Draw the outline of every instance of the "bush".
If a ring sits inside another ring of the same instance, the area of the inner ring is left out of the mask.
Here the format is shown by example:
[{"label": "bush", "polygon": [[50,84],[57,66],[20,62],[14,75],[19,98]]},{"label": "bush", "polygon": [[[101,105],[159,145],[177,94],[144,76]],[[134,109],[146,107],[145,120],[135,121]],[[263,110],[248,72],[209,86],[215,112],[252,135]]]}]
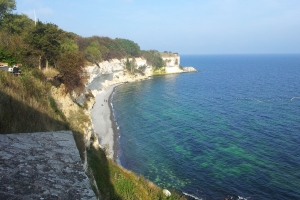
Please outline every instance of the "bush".
[{"label": "bush", "polygon": [[142,51],[142,56],[147,60],[147,64],[153,66],[154,70],[160,69],[160,68],[164,67],[164,63],[162,58],[161,57],[159,52],[154,50],[149,50],[151,51]]},{"label": "bush", "polygon": [[60,58],[57,63],[58,69],[60,73],[60,78],[61,80],[65,85],[68,93],[72,91],[76,88],[78,88],[82,91],[84,88],[83,80],[82,79],[82,75],[84,64],[84,57],[78,53],[71,52],[67,52],[67,53],[61,55]]}]

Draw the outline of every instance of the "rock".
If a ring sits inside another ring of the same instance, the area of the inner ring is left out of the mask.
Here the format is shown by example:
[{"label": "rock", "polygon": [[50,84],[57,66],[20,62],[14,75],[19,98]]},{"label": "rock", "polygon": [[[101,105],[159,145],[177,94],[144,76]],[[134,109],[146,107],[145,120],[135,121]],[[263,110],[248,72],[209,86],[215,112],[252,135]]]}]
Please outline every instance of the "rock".
[{"label": "rock", "polygon": [[1,151],[0,174],[1,179],[0,184],[0,199],[77,199],[96,200],[96,197],[92,189],[88,178],[84,171],[83,167],[73,135],[71,131],[60,131],[58,132],[8,134],[0,134],[0,147]]},{"label": "rock", "polygon": [[163,189],[163,194],[166,196],[171,196],[171,192],[169,190],[165,189]]},{"label": "rock", "polygon": [[190,67],[184,67],[183,70],[185,72],[197,72],[197,71],[194,67],[188,66]]}]

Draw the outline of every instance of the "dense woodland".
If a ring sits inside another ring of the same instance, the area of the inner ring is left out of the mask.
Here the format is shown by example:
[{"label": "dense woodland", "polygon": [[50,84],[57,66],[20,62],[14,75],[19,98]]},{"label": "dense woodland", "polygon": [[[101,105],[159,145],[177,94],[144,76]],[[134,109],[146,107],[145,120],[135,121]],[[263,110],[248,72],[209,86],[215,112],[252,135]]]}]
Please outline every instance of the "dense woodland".
[{"label": "dense woodland", "polygon": [[117,38],[113,39],[106,37],[95,36],[89,37],[82,37],[74,33],[65,31],[61,29],[56,25],[52,23],[44,23],[40,21],[35,22],[23,14],[14,14],[13,12],[16,8],[16,4],[14,0],[0,0],[0,62],[8,63],[11,66],[19,63],[26,67],[41,69],[50,66],[55,68],[59,71],[63,81],[67,87],[71,90],[82,85],[80,74],[85,64],[89,62],[97,65],[99,62],[115,58],[119,59],[123,58],[138,57],[143,57],[147,59],[148,63],[156,69],[163,67],[163,62],[158,52],[154,50],[146,51],[142,51],[137,43],[126,39]]}]

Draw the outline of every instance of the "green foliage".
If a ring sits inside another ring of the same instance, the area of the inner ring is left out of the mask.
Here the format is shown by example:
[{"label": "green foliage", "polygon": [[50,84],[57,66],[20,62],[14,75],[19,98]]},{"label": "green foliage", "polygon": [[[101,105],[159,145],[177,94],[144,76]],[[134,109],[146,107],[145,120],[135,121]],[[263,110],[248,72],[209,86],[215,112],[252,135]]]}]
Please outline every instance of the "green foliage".
[{"label": "green foliage", "polygon": [[93,173],[93,175],[97,183],[97,186],[101,195],[103,199],[113,199],[120,200],[122,199],[116,195],[113,185],[111,184],[109,170],[108,161],[107,159],[104,151],[100,150],[97,151],[92,145],[87,151],[89,167],[90,167]]},{"label": "green foliage", "polygon": [[[117,38],[118,39],[113,39],[106,37],[92,36],[94,37],[82,38],[78,38],[78,43],[79,49],[80,51],[84,51],[86,55],[87,48],[93,43],[97,42],[100,45],[96,48],[100,51],[101,57],[104,60],[109,60],[114,58],[119,59],[126,57],[135,57],[140,56],[140,48],[137,44],[130,40]],[[91,46],[94,47],[88,52],[96,52],[95,44]],[[90,58],[89,60],[91,62],[92,62]]]},{"label": "green foliage", "polygon": [[130,40],[117,38],[116,41],[118,43],[119,43],[126,55],[127,56],[133,57],[137,57],[140,56],[141,52],[140,53],[140,48],[137,44]]},{"label": "green foliage", "polygon": [[74,53],[78,52],[78,48],[79,49],[77,44],[75,43],[74,39],[67,37],[63,39],[61,46],[62,53],[68,52],[72,52]]},{"label": "green foliage", "polygon": [[128,72],[132,74],[135,74],[136,69],[137,65],[135,61],[135,59],[132,59],[130,62],[128,58],[127,58],[125,65]]},{"label": "green foliage", "polygon": [[16,15],[8,14],[4,19],[5,23],[1,25],[0,34],[0,61],[8,62],[10,66],[17,63],[21,63],[24,65],[33,66],[37,66],[39,59],[35,56],[41,54],[36,52],[38,51],[31,46],[26,44],[25,40],[26,36],[33,27],[33,21],[28,18],[27,16],[23,15]]},{"label": "green foliage", "polygon": [[62,119],[65,121],[66,121],[66,117],[65,116],[60,109],[58,109],[57,105],[54,99],[50,96],[48,97],[50,106],[56,114],[58,114],[61,118]]},{"label": "green foliage", "polygon": [[25,34],[31,29],[34,27],[34,22],[25,15],[24,14],[20,15],[14,14],[7,14],[3,20],[3,22],[1,26],[2,30],[7,32],[10,34],[19,34],[17,35]]},{"label": "green foliage", "polygon": [[148,67],[145,65],[141,66],[136,70],[141,74],[144,75],[145,71],[145,69]]},{"label": "green foliage", "polygon": [[120,45],[120,44],[116,42],[116,41],[112,39],[107,37],[102,37],[94,36],[90,39],[97,41],[102,49],[101,54],[102,52],[102,59],[105,60],[109,60],[115,58],[120,59],[124,57],[124,51]]},{"label": "green foliage", "polygon": [[21,133],[28,132],[47,131],[64,130],[68,129],[68,125],[61,116],[50,107],[48,103],[48,91],[43,82],[35,78],[30,73],[32,72],[26,70],[22,76],[14,76],[4,71],[0,71],[0,133]]},{"label": "green foliage", "polygon": [[49,23],[45,24],[41,23],[43,22],[38,21],[35,28],[32,29],[29,33],[26,38],[26,42],[34,49],[36,50],[37,54],[41,56],[46,58],[46,60],[53,62],[55,62],[60,54],[61,52],[61,44],[64,37],[63,38],[64,31],[63,31],[57,27],[57,25]]},{"label": "green foliage", "polygon": [[106,158],[105,152],[101,149],[96,149],[91,145],[89,149],[87,150],[89,167],[91,167],[93,174],[97,183],[97,186],[101,195],[101,199],[132,200],[130,199],[141,200],[151,200],[156,199],[167,200],[184,200],[185,198],[175,193],[173,193],[169,198],[162,194],[162,189],[158,187],[141,176],[137,176],[133,173],[126,170],[119,166],[111,160]]},{"label": "green foliage", "polygon": [[93,43],[92,41],[88,47],[87,45],[87,47],[84,51],[84,55],[87,60],[95,64],[97,64],[100,60],[101,59],[100,46],[98,42],[97,41],[93,41]]},{"label": "green foliage", "polygon": [[152,65],[155,70],[159,69],[163,67],[164,67],[164,63],[162,58],[161,57],[159,52],[155,50],[151,50],[147,51],[142,51],[142,55],[147,61],[147,63],[148,65]]},{"label": "green foliage", "polygon": [[10,50],[2,46],[0,46],[0,59],[2,62],[6,62],[10,65],[8,66],[11,66],[16,63],[17,63],[17,59],[18,60],[13,54]]},{"label": "green foliage", "polygon": [[[29,74],[24,74],[18,78],[23,85],[23,87],[26,92],[28,95],[33,97],[37,99],[41,98],[44,94],[43,92],[43,88],[37,87],[35,87],[35,82],[36,80]],[[34,88],[36,89],[33,89]]]},{"label": "green foliage", "polygon": [[46,77],[45,76],[42,72],[42,71],[35,68],[31,70],[31,73],[33,77],[41,81],[44,81]]},{"label": "green foliage", "polygon": [[14,10],[16,9],[16,5],[15,0],[0,0],[0,24],[2,23],[1,21],[5,16],[6,14],[10,13]]}]

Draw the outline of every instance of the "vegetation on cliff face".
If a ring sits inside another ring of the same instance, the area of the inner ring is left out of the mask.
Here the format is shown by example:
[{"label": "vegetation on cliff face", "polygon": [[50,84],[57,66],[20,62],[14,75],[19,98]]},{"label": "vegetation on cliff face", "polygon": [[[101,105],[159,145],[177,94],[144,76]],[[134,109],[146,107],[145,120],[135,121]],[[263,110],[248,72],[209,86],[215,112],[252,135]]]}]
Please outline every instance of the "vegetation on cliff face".
[{"label": "vegetation on cliff face", "polygon": [[168,197],[163,194],[162,189],[158,187],[141,176],[138,176],[131,172],[119,166],[111,160],[106,158],[105,152],[97,150],[95,147],[91,146],[88,150],[88,159],[90,166],[93,170],[96,180],[101,180],[97,182],[97,186],[101,195],[100,195],[103,199],[126,200],[132,199],[139,200],[178,200],[184,200],[185,198],[173,192],[171,196]]},{"label": "vegetation on cliff face", "polygon": [[163,68],[164,64],[163,59],[161,57],[159,52],[155,50],[151,50],[147,51],[142,51],[142,53],[143,57],[147,60],[147,64],[153,66],[154,70],[159,70],[157,69]]},{"label": "vegetation on cliff face", "polygon": [[42,132],[64,130],[72,130],[82,161],[88,160],[88,176],[95,180],[94,190],[100,199],[184,199],[180,196],[175,194],[169,197],[164,196],[161,189],[143,178],[120,167],[111,160],[107,159],[103,150],[92,145],[87,147],[84,140],[86,130],[91,123],[84,106],[80,106],[68,116],[64,114],[51,95],[51,89],[64,83],[65,94],[75,91],[83,91],[85,77],[81,73],[86,61],[96,63],[103,60],[128,57],[145,56],[151,64],[160,68],[162,63],[155,51],[141,51],[137,44],[129,40],[95,36],[86,38],[59,29],[55,24],[39,22],[35,23],[25,15],[11,14],[16,6],[14,0],[1,0],[0,5],[0,62],[6,62],[11,66],[18,63],[22,63],[22,76],[15,76],[5,71],[0,71],[0,133],[13,133]]},{"label": "vegetation on cliff face", "polygon": [[64,130],[69,128],[69,125],[65,118],[57,107],[56,103],[49,97],[48,92],[50,85],[44,84],[42,71],[36,70],[29,70],[23,69],[24,75],[19,77],[14,76],[4,71],[0,71],[0,133],[21,133],[28,132],[49,131]]}]

